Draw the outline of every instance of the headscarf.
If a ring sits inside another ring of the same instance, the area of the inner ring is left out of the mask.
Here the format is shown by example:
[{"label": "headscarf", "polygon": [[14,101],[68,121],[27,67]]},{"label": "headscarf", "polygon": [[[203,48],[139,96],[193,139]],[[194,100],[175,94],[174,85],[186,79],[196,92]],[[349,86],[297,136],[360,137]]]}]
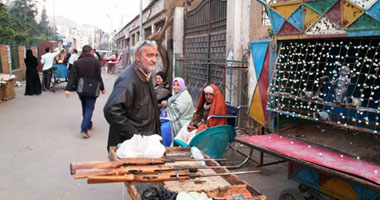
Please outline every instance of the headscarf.
[{"label": "headscarf", "polygon": [[206,86],[203,91],[206,93],[210,93],[214,94],[214,89],[210,86]]},{"label": "headscarf", "polygon": [[37,59],[33,54],[32,50],[30,49],[29,48],[26,52],[26,55],[25,62],[30,63],[34,63],[31,65],[38,65],[37,60]]},{"label": "headscarf", "polygon": [[34,58],[33,53],[31,49],[28,49],[26,52],[26,58],[30,59],[33,58]]},{"label": "headscarf", "polygon": [[[227,107],[223,96],[218,87],[212,84],[208,86],[213,87],[214,93],[214,98],[211,106],[210,111],[208,116],[215,115],[226,115],[227,113]],[[211,118],[208,122],[208,126],[205,124],[200,125],[197,130],[197,133],[209,127],[211,127],[219,125],[223,125],[227,124],[227,119],[225,118]],[[196,112],[198,112],[201,107],[203,107],[205,102],[205,93],[203,90],[200,97],[196,108]]]},{"label": "headscarf", "polygon": [[156,73],[156,77],[158,74],[163,80],[163,82],[166,82],[167,80],[167,78],[164,72],[160,71]]},{"label": "headscarf", "polygon": [[174,78],[174,79],[172,83],[172,86],[176,80],[177,81],[179,85],[180,91],[181,91],[186,88],[185,82],[181,77],[178,77]]},{"label": "headscarf", "polygon": [[156,92],[156,97],[158,101],[158,102],[160,105],[163,100],[168,100],[171,95],[171,88],[169,84],[166,80],[166,75],[161,71],[159,72],[157,72],[156,75],[160,76],[163,80],[164,81],[160,84],[156,84],[154,88],[155,94]]}]

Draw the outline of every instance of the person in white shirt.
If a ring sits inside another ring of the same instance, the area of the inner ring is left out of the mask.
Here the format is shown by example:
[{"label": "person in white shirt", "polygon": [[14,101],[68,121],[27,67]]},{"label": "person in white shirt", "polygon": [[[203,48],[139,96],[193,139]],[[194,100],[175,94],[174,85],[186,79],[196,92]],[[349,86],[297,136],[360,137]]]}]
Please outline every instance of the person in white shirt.
[{"label": "person in white shirt", "polygon": [[77,49],[73,49],[71,52],[71,55],[68,61],[68,74],[70,74],[72,67],[75,61],[79,60],[77,59],[79,58]]},{"label": "person in white shirt", "polygon": [[45,54],[41,56],[41,62],[43,65],[43,76],[42,83],[43,91],[50,90],[50,87],[52,75],[52,71],[53,61],[56,56],[63,51],[63,48],[60,52],[57,48],[56,52],[50,53],[50,48],[48,47],[46,48],[45,49]]}]

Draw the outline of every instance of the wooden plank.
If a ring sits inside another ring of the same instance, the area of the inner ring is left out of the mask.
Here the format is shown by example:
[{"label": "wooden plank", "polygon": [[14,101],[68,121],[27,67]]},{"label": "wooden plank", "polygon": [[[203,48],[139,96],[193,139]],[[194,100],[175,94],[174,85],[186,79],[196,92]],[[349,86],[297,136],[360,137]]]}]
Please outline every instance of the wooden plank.
[{"label": "wooden plank", "polygon": [[[172,191],[177,192],[192,192],[190,191],[199,192],[205,192],[210,198],[215,197],[224,197],[224,195],[230,195],[242,193],[243,191],[247,191],[251,193],[252,197],[246,198],[244,200],[264,200],[267,198],[263,195],[250,186],[247,182],[242,181],[235,175],[228,175],[226,176],[204,177],[189,180],[181,181],[170,181],[162,182],[165,188]],[[141,194],[137,191],[136,186],[141,183],[135,182],[124,182],[125,186],[127,189],[130,198],[134,200],[141,200]],[[167,155],[175,155],[186,154],[190,151],[190,148],[174,147],[167,147]],[[211,174],[231,172],[225,168],[218,168],[216,169],[199,169],[201,174]],[[195,166],[199,166],[199,162],[187,161],[180,161],[172,163],[165,163],[168,165],[178,165]],[[116,153],[117,147],[110,147],[109,156],[109,160],[118,160]],[[219,163],[213,160],[206,161],[206,166],[219,166]],[[149,185],[155,186],[160,183],[149,183]],[[204,155],[205,158],[210,158],[208,155]]]}]

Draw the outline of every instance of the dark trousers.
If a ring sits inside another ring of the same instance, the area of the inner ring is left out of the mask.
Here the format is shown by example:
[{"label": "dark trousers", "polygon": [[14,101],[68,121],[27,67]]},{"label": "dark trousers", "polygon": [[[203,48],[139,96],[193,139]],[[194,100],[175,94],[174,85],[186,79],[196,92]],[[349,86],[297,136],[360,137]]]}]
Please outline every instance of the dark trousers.
[{"label": "dark trousers", "polygon": [[50,69],[46,70],[43,71],[42,85],[43,89],[50,89],[51,80],[52,76],[52,70]]},{"label": "dark trousers", "polygon": [[96,98],[80,95],[78,95],[81,102],[82,108],[82,115],[83,117],[81,125],[81,132],[87,132],[90,126],[91,122],[91,120],[95,106],[96,100]]},{"label": "dark trousers", "polygon": [[68,78],[69,78],[71,73],[72,67],[74,65],[70,64],[69,63],[68,72]]}]

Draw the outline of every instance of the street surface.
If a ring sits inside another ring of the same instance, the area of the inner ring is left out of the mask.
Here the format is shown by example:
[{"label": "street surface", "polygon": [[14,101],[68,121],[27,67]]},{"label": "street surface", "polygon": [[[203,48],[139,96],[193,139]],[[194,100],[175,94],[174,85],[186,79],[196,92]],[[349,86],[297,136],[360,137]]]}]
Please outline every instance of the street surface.
[{"label": "street surface", "polygon": [[[118,74],[106,74],[104,68],[102,74],[107,95],[101,95],[97,100],[93,117],[94,128],[89,133],[91,138],[83,139],[80,135],[81,111],[80,101],[75,91],[68,100],[64,94],[65,83],[59,84],[55,93],[45,92],[38,96],[24,96],[25,81],[22,86],[16,88],[16,98],[0,103],[0,158],[1,162],[0,195],[0,200],[42,200],[73,199],[89,200],[124,199],[125,190],[122,183],[88,185],[85,180],[74,180],[69,171],[69,164],[73,162],[96,161],[108,160],[106,146],[108,135],[108,124],[104,118],[102,110],[112,89],[114,81]],[[296,188],[296,183],[287,180],[287,163],[260,168],[262,174],[253,174],[239,176],[257,190],[266,195],[268,200],[277,199],[282,190],[288,188]],[[226,156],[234,162],[240,162],[243,158],[238,153],[229,151]],[[239,170],[255,170],[253,161]]]}]

